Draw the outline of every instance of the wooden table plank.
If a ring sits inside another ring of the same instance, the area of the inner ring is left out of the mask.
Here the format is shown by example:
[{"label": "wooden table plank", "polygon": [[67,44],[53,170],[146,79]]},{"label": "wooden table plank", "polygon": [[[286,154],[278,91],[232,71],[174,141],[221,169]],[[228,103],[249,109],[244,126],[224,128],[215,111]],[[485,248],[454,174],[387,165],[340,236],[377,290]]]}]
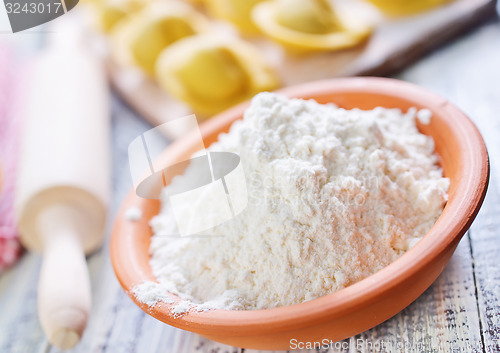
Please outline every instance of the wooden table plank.
[{"label": "wooden table plank", "polygon": [[0,352],[21,353],[42,351],[47,347],[47,342],[39,324],[37,314],[37,307],[36,284],[38,280],[38,273],[40,266],[40,257],[34,253],[24,257],[8,272],[0,277]]},{"label": "wooden table plank", "polygon": [[500,352],[500,268],[499,264],[500,256],[500,232],[500,197],[497,177],[491,183],[482,211],[473,225],[470,231],[473,245],[472,250],[475,269],[475,275],[482,330],[485,352]]}]

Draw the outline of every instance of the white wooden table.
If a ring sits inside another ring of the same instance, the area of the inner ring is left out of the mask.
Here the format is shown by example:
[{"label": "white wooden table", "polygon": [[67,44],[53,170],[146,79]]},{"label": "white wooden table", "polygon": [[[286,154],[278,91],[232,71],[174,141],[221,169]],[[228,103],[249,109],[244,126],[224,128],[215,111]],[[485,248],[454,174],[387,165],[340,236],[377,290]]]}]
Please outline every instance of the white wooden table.
[{"label": "white wooden table", "polygon": [[[410,306],[388,321],[368,331],[344,341],[330,349],[318,349],[313,352],[378,352],[377,347],[401,347],[394,351],[414,352],[500,352],[500,22],[485,23],[481,28],[442,48],[402,73],[397,77],[423,86],[442,95],[462,108],[478,126],[485,139],[491,159],[491,179],[486,200],[476,220],[461,242],[449,265],[435,283]],[[256,352],[217,344],[190,333],[170,327],[145,314],[124,294],[115,277],[110,263],[107,240],[101,251],[88,258],[93,290],[93,306],[89,324],[81,342],[72,352],[85,353],[109,352],[126,353],[138,352],[179,353],[223,353]],[[36,285],[41,261],[38,255],[26,253],[16,266],[0,276],[0,353],[59,352],[48,344],[41,330],[36,313]],[[135,116],[118,98],[113,98],[113,181],[114,191],[111,209],[111,220],[125,194],[131,187],[127,158],[127,146],[132,139],[150,127]]]}]

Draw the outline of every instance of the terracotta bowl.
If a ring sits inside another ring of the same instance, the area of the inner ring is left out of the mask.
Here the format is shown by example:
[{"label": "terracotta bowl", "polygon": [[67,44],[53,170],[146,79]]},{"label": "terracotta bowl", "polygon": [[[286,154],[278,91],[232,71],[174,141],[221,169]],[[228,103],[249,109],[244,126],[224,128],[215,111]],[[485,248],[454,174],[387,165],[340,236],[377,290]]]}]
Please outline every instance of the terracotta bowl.
[{"label": "terracotta bowl", "polygon": [[[399,108],[406,111],[409,107],[426,108],[432,111],[433,116],[429,125],[418,125],[422,133],[432,136],[446,176],[450,178],[449,200],[437,222],[419,243],[395,262],[371,276],[338,292],[308,302],[268,310],[240,311],[214,310],[206,312],[191,312],[177,318],[170,312],[171,306],[164,304],[149,308],[135,299],[131,292],[133,287],[147,280],[155,280],[149,262],[149,249],[151,232],[148,222],[159,210],[159,202],[139,198],[132,189],[124,202],[115,223],[111,241],[111,259],[116,274],[123,288],[139,307],[152,316],[172,326],[197,333],[212,340],[240,347],[256,349],[290,349],[290,339],[306,342],[338,341],[352,336],[378,325],[396,314],[411,303],[427,289],[444,269],[461,238],[473,221],[484,199],[489,177],[489,162],[486,148],[481,136],[474,124],[456,107],[444,99],[417,86],[397,80],[378,78],[348,78],[315,82],[285,89],[280,92],[291,97],[312,98],[321,103],[333,102],[345,108],[371,109],[378,106]],[[249,102],[247,102],[220,114],[201,125],[206,147],[216,140],[219,133],[226,131],[235,120],[240,119]],[[193,153],[194,140],[191,136],[179,140],[168,148],[163,155],[164,163],[171,164]],[[138,207],[144,212],[141,221],[132,222],[125,219],[124,213],[129,207]]]}]

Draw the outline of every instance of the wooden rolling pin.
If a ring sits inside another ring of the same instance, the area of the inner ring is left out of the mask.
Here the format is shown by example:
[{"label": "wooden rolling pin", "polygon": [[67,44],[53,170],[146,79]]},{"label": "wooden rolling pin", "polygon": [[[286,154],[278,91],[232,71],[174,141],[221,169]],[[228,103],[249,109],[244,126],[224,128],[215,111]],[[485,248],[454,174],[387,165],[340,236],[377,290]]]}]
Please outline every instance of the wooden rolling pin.
[{"label": "wooden rolling pin", "polygon": [[79,341],[87,322],[91,305],[90,281],[85,256],[100,245],[104,232],[109,190],[110,164],[108,90],[103,69],[99,60],[88,52],[83,42],[72,36],[58,36],[35,61],[27,96],[19,177],[16,195],[16,212],[22,242],[27,249],[44,253],[38,288],[38,312],[42,327],[51,343],[59,348],[66,349],[73,347]]}]

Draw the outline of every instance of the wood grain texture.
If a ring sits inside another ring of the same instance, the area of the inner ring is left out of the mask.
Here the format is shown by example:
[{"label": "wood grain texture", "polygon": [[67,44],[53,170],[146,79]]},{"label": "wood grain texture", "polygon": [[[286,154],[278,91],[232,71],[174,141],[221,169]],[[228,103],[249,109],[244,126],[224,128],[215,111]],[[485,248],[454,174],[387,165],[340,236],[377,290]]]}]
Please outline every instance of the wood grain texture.
[{"label": "wood grain texture", "polygon": [[500,352],[500,268],[499,264],[500,254],[499,237],[500,223],[499,217],[500,211],[500,196],[498,186],[498,178],[491,180],[489,191],[482,212],[470,229],[470,233],[472,241],[472,252],[475,276],[475,284],[477,291],[478,306],[480,314],[483,344],[485,348],[485,352]]},{"label": "wood grain texture", "polygon": [[[317,350],[302,350],[298,352],[377,352],[392,351],[381,347],[396,347],[396,352],[499,352],[500,320],[500,221],[500,188],[500,22],[485,24],[478,30],[433,54],[404,72],[398,77],[426,87],[448,98],[469,114],[484,136],[492,162],[492,169],[490,187],[483,207],[468,234],[463,239],[448,266],[435,283],[411,305],[393,318],[374,328],[331,347]],[[241,353],[242,349],[218,344],[196,335],[167,326],[144,313],[124,294],[115,277],[109,261],[108,246],[106,242],[102,249],[88,258],[93,290],[93,306],[89,324],[81,342],[72,352],[83,353],[196,353]],[[0,353],[60,352],[48,345],[39,325],[36,312],[36,286],[41,259],[35,254],[26,254],[14,268],[0,276]],[[132,185],[128,171],[127,148],[131,140],[151,127],[139,119],[118,99],[113,99],[113,197],[111,217],[113,217],[121,200]],[[244,353],[257,353],[245,349]]]}]

